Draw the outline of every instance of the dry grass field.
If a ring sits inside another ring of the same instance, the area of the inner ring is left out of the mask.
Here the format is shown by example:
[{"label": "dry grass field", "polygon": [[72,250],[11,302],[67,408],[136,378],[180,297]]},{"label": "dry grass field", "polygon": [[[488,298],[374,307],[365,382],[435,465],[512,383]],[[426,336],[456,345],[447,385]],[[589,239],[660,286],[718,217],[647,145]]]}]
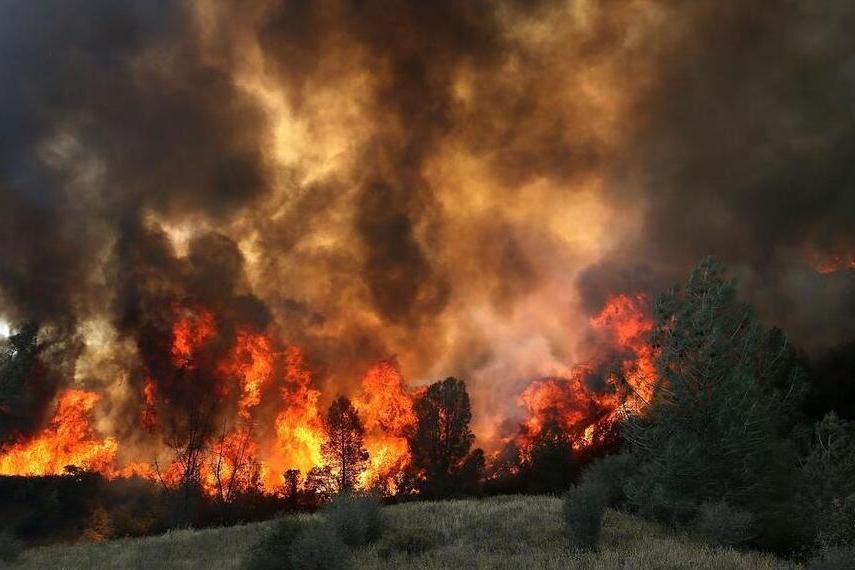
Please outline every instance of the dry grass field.
[{"label": "dry grass field", "polygon": [[[690,569],[793,568],[797,566],[764,554],[711,547],[656,525],[622,513],[607,511],[600,548],[595,552],[582,552],[568,545],[561,516],[561,502],[558,498],[513,496],[476,500],[402,504],[385,508],[387,530],[377,543],[353,551],[354,568],[483,569],[555,568],[616,569],[680,568]],[[223,528],[177,531],[150,538],[117,540],[101,544],[61,545],[29,549],[12,568],[41,570],[57,568],[78,569],[108,568],[125,569],[245,569],[249,553],[272,524],[268,522]],[[411,543],[412,537],[418,537],[416,553],[406,553],[401,545]],[[305,521],[322,515],[299,515]]]}]

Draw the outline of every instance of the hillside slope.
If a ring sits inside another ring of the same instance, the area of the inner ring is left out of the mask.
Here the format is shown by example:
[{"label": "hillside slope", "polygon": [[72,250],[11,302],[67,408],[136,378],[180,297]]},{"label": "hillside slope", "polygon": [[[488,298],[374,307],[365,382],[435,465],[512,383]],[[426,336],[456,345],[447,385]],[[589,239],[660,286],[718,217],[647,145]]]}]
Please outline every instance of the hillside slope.
[{"label": "hillside slope", "polygon": [[[472,568],[681,568],[693,569],[752,568],[793,568],[797,567],[768,555],[708,547],[658,526],[625,514],[609,511],[606,517],[600,550],[595,553],[577,551],[567,545],[561,518],[561,502],[558,498],[513,496],[464,501],[404,504],[387,507],[388,530],[377,543],[354,552],[355,568],[453,568],[457,570]],[[224,528],[176,531],[155,537],[119,540],[101,544],[43,547],[27,551],[13,568],[28,569],[68,568],[202,568],[206,570],[242,568],[249,552],[269,526],[270,522]],[[397,549],[401,536],[424,536],[425,552],[411,557]],[[320,515],[299,515],[305,519]]]}]

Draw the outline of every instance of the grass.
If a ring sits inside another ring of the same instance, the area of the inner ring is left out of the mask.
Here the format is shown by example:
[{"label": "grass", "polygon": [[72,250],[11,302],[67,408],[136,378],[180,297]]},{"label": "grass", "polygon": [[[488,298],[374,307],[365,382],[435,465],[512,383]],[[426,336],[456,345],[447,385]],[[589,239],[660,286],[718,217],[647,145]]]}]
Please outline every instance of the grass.
[{"label": "grass", "polygon": [[[549,568],[632,569],[643,568],[730,569],[747,568],[771,569],[799,567],[762,553],[746,553],[723,547],[706,546],[688,537],[635,517],[610,510],[606,513],[599,549],[595,552],[578,550],[569,545],[562,519],[562,503],[559,498],[514,496],[462,501],[402,504],[384,508],[388,531],[377,541],[353,551],[354,568],[484,569]],[[183,568],[234,569],[243,567],[255,543],[262,538],[271,522],[214,529],[174,531],[158,537],[118,540],[100,544],[40,547],[26,551],[12,568],[29,569],[68,568]],[[300,520],[306,523],[322,515],[299,515]],[[401,546],[415,543],[415,549]]]}]

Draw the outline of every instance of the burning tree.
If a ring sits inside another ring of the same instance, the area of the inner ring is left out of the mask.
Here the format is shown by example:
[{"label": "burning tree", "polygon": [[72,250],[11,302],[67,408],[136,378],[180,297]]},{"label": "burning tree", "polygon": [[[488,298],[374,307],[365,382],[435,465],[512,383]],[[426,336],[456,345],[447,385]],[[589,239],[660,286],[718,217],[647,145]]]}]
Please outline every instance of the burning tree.
[{"label": "burning tree", "polygon": [[339,494],[353,491],[357,486],[361,473],[365,471],[369,457],[369,453],[364,446],[364,428],[357,410],[346,397],[342,396],[334,401],[329,408],[324,426],[326,439],[322,447],[322,452],[331,476],[335,483],[335,489]]}]

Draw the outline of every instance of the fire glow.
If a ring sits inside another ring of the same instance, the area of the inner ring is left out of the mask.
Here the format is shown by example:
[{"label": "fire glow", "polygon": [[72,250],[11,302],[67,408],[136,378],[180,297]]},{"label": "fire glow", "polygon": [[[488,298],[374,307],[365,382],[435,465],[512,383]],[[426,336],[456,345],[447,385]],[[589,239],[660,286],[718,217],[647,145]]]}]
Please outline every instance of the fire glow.
[{"label": "fire glow", "polygon": [[[213,400],[229,404],[212,418],[199,452],[206,456],[199,464],[201,486],[209,495],[224,494],[224,480],[232,487],[250,484],[256,475],[264,492],[276,492],[282,485],[285,471],[296,468],[304,475],[323,464],[324,407],[336,394],[322,394],[301,350],[262,332],[239,327],[228,346],[222,346],[217,315],[208,309],[174,307],[175,319],[169,334],[167,374],[162,377],[148,369],[139,398],[139,432],[162,442],[186,435],[186,426],[177,421],[165,422],[174,398],[191,389],[182,382],[207,382],[200,393]],[[517,433],[503,442],[517,444],[523,455],[548,422],[556,422],[572,438],[572,450],[584,449],[615,422],[626,405],[638,410],[650,397],[655,384],[652,350],[645,340],[651,325],[644,295],[613,295],[601,312],[590,320],[591,329],[602,339],[602,354],[591,362],[576,366],[569,378],[536,378],[518,397],[518,405],[526,412]],[[58,395],[54,415],[43,430],[27,440],[18,441],[0,450],[0,475],[61,475],[68,465],[97,472],[108,478],[140,476],[178,487],[187,458],[174,456],[166,464],[141,456],[123,462],[129,455],[115,437],[102,437],[93,426],[93,412],[105,396],[92,391],[68,389]],[[352,399],[364,426],[369,462],[359,484],[391,495],[397,492],[397,480],[410,462],[407,438],[417,424],[413,403],[421,390],[408,387],[396,358],[381,360],[364,372]],[[595,370],[606,370],[608,361],[615,365],[598,386],[590,377]],[[183,412],[191,415],[209,407],[210,402],[196,402],[197,406]]]}]

